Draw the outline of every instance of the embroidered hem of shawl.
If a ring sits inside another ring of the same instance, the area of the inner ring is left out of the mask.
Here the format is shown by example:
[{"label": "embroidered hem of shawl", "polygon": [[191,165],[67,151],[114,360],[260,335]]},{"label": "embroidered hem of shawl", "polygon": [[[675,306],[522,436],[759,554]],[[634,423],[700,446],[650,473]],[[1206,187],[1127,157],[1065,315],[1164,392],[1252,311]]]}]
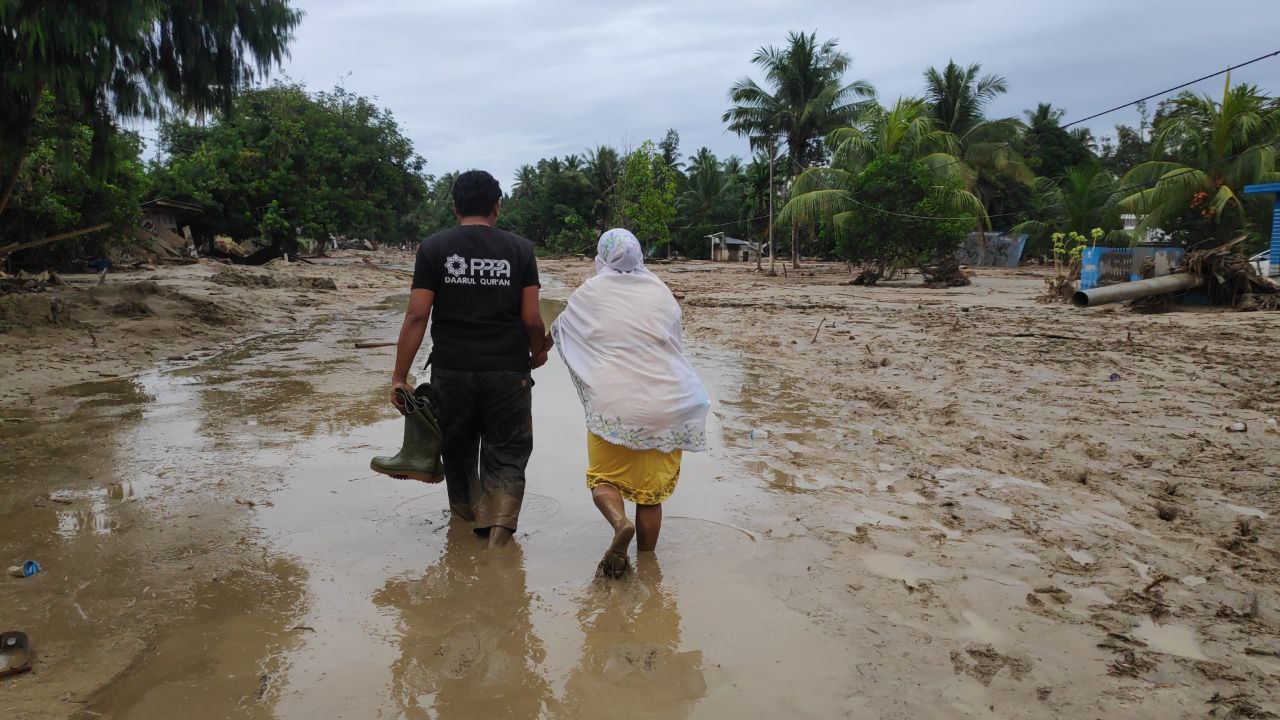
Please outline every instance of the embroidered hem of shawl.
[{"label": "embroidered hem of shawl", "polygon": [[610,419],[598,414],[587,414],[586,425],[589,431],[608,442],[635,450],[657,450],[663,452],[671,452],[675,450],[698,452],[707,450],[705,431],[694,427],[677,428],[657,436],[650,436],[644,428],[628,426],[619,418]]},{"label": "embroidered hem of shawl", "polygon": [[708,449],[704,429],[694,426],[674,429],[654,437],[645,428],[626,425],[621,418],[608,418],[600,414],[590,412],[589,394],[586,386],[565,357],[559,324],[553,322],[552,329],[553,339],[569,373],[570,379],[586,411],[585,417],[587,429],[599,437],[612,443],[634,450],[657,450],[663,452],[679,451],[702,452]]}]

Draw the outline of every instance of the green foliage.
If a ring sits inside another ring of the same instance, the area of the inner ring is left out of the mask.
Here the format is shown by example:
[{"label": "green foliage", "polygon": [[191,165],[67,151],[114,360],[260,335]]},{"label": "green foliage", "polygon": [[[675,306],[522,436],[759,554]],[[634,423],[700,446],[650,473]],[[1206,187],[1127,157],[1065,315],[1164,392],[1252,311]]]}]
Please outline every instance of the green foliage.
[{"label": "green foliage", "polygon": [[1280,134],[1280,106],[1255,86],[1244,84],[1232,86],[1228,75],[1220,101],[1210,96],[1184,92],[1169,102],[1156,122],[1153,154],[1164,154],[1171,159],[1146,161],[1127,172],[1121,184],[1137,187],[1121,201],[1121,207],[1142,217],[1136,231],[1141,237],[1149,227],[1171,231],[1175,239],[1184,243],[1226,242],[1242,231],[1249,231],[1250,218],[1242,193],[1244,185],[1280,181],[1276,166],[1276,142]]},{"label": "green foliage", "polygon": [[500,217],[500,223],[540,245],[554,246],[555,251],[573,252],[581,250],[583,245],[579,240],[589,234],[588,221],[594,212],[606,210],[608,203],[598,202],[598,196],[593,196],[593,185],[589,163],[584,163],[580,156],[571,155],[566,157],[539,160],[534,166],[526,165],[518,169],[516,183]]},{"label": "green foliage", "polygon": [[867,107],[876,91],[865,79],[845,84],[843,77],[852,64],[851,56],[837,50],[837,40],[831,40],[818,44],[815,33],[790,32],[785,47],[766,46],[757,51],[750,61],[764,71],[769,90],[745,76],[731,87],[729,96],[733,106],[721,116],[731,131],[756,140],[757,144],[779,137],[786,138],[790,172],[795,174],[823,157],[821,138],[833,129],[845,125]]},{"label": "green foliage", "polygon": [[1056,267],[1080,261],[1084,249],[1090,244],[1091,239],[1094,244],[1103,239],[1106,233],[1100,228],[1093,228],[1088,238],[1074,230],[1066,233],[1058,232],[1051,234],[1052,248],[1052,255]]},{"label": "green foliage", "polygon": [[628,155],[625,161],[615,200],[620,225],[633,232],[649,253],[666,246],[671,242],[670,226],[675,216],[676,174],[666,162],[652,141],[645,141],[639,148]]},{"label": "green foliage", "polygon": [[980,77],[981,65],[977,62],[962,68],[952,60],[940,71],[930,66],[924,73],[926,97],[930,114],[939,121],[939,129],[957,136],[963,136],[985,121],[984,111],[987,105],[1008,90],[1007,80],[1001,76],[990,74]]},{"label": "green foliage", "polygon": [[839,256],[851,261],[874,261],[886,265],[916,265],[928,259],[940,258],[952,253],[973,226],[974,219],[957,214],[948,197],[960,187],[956,179],[943,179],[939,185],[939,177],[920,161],[900,154],[889,154],[871,161],[852,181],[849,194],[859,201],[833,217]]},{"label": "green foliage", "polygon": [[283,59],[292,31],[302,16],[284,0],[204,0],[200,2],[173,2],[165,0],[80,0],[71,3],[58,0],[0,1],[0,209],[2,213],[23,161],[32,147],[38,106],[47,91],[54,100],[53,116],[69,126],[84,124],[92,129],[90,164],[99,172],[110,171],[109,149],[115,118],[155,118],[169,106],[196,113],[230,109],[234,93]]},{"label": "green foliage", "polygon": [[1010,227],[1011,233],[1025,233],[1029,235],[1028,253],[1048,253],[1052,251],[1051,239],[1055,234],[1074,233],[1082,235],[1099,228],[1117,244],[1127,244],[1129,239],[1122,236],[1116,179],[1098,164],[1092,163],[1066,170],[1061,179],[1036,178],[1037,207],[1031,212],[1036,217]]},{"label": "green foliage", "polygon": [[1064,112],[1048,103],[1040,103],[1035,110],[1026,112],[1027,129],[1019,144],[1019,151],[1027,160],[1028,167],[1039,176],[1055,179],[1061,177],[1070,168],[1080,166],[1093,161],[1094,156],[1081,137],[1072,133],[1061,127],[1061,122]]},{"label": "green foliage", "polygon": [[47,268],[73,269],[79,262],[108,254],[111,248],[129,241],[139,216],[138,204],[145,189],[145,176],[138,156],[141,144],[134,133],[118,133],[110,136],[107,156],[111,164],[97,176],[89,172],[89,159],[93,151],[93,131],[87,121],[72,123],[54,116],[54,102],[47,95],[36,116],[31,150],[15,182],[11,203],[3,221],[5,242],[25,242],[108,222],[112,226],[109,230],[17,252],[11,258],[12,267],[39,270]]},{"label": "green foliage", "polygon": [[417,155],[390,112],[379,108],[368,99],[340,89],[312,94],[298,84],[277,84],[246,92],[236,100],[233,116],[202,127],[181,119],[165,124],[161,130],[162,159],[154,168],[154,195],[201,204],[205,213],[191,223],[202,235],[225,234],[242,239],[263,234],[277,240],[285,217],[290,228],[301,228],[302,235],[323,240],[334,234],[386,242],[405,242],[420,238],[426,219],[422,206],[427,190],[423,159]]}]

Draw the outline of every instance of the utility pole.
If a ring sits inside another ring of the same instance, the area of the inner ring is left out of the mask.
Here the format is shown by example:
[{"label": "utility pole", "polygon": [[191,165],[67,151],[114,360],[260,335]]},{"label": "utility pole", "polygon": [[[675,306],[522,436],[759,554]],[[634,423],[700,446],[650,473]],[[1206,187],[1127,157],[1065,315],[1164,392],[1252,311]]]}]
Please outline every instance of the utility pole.
[{"label": "utility pole", "polygon": [[768,233],[768,243],[770,259],[770,275],[776,275],[775,265],[776,257],[774,242],[774,208],[775,190],[774,186],[775,140],[771,133],[769,140],[769,152],[770,156],[769,167],[769,210]]}]

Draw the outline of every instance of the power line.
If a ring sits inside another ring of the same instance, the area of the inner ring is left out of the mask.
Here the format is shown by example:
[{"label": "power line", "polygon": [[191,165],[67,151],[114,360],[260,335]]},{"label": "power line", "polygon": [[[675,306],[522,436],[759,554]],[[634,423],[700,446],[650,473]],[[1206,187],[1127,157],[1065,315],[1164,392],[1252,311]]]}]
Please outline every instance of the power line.
[{"label": "power line", "polygon": [[[1062,129],[1070,128],[1155,98],[1184,89],[1199,83],[1263,61],[1280,55],[1279,49],[1226,68],[1122,104],[1061,125]],[[1207,170],[1217,165],[1266,146],[1245,150],[1202,169],[1188,168],[1183,172],[1154,181],[1120,188],[1107,195],[1108,199],[1122,192],[1153,186],[1162,181],[1175,178],[1187,173]],[[857,205],[882,213],[912,219],[940,221],[968,220],[975,216],[950,217],[924,216],[892,211],[861,202],[850,195],[846,198]],[[670,229],[677,230],[720,228],[767,218],[768,214],[746,219],[716,224],[690,225]],[[933,169],[938,171],[966,161],[960,158]],[[1018,216],[1025,213],[1003,213],[985,216],[989,218]],[[1007,141],[998,146],[996,150],[1012,147],[1013,141]],[[1060,207],[1066,203],[1061,203],[1047,208]]]},{"label": "power line", "polygon": [[1139,103],[1186,88],[1212,78],[1220,76],[1230,72],[1280,55],[1280,49],[1260,56],[1234,66],[1229,66],[1223,70],[1218,71],[1144,97],[1094,114],[1060,126],[1064,129],[1079,124],[1083,123]]},{"label": "power line", "polygon": [[[1280,49],[1265,54],[1252,59],[1174,86],[1125,103],[1097,113],[1067,123],[1059,126],[1064,129],[1107,115],[1120,110],[1191,86],[1209,79],[1224,75],[1234,70],[1248,66],[1280,55]],[[934,170],[941,170],[965,162],[958,158],[952,162],[940,166]],[[1009,140],[999,145],[993,151],[1006,149],[1012,146],[1013,141]]]}]

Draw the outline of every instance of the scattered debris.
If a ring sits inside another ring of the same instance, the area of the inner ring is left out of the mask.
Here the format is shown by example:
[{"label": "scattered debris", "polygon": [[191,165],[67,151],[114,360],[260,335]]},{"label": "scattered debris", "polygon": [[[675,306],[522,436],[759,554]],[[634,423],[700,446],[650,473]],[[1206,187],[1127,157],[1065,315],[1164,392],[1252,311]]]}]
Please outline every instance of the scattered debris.
[{"label": "scattered debris", "polygon": [[870,266],[863,269],[851,280],[846,284],[850,285],[875,286],[882,277],[880,269],[874,266]]},{"label": "scattered debris", "polygon": [[1280,309],[1280,286],[1261,276],[1254,265],[1234,248],[1247,239],[1243,236],[1215,248],[1187,252],[1183,262],[1183,271],[1200,275],[1204,280],[1204,290],[1214,305],[1245,310],[1271,310]]},{"label": "scattered debris", "polygon": [[8,571],[9,575],[18,578],[25,578],[39,573],[42,569],[38,562],[32,560],[28,560],[19,566],[9,566]]},{"label": "scattered debris", "polygon": [[924,286],[933,289],[967,286],[972,282],[956,258],[952,257],[931,265],[923,265],[919,269],[924,279]]},{"label": "scattered debris", "polygon": [[1130,649],[1122,650],[1121,657],[1108,664],[1108,674],[1115,676],[1130,677],[1136,677],[1155,668],[1157,664],[1145,653],[1139,655],[1137,651]]},{"label": "scattered debris", "polygon": [[4,656],[5,664],[0,669],[0,679],[29,672],[32,668],[31,664],[32,656],[29,639],[25,633],[18,631],[0,632],[0,656]]}]

